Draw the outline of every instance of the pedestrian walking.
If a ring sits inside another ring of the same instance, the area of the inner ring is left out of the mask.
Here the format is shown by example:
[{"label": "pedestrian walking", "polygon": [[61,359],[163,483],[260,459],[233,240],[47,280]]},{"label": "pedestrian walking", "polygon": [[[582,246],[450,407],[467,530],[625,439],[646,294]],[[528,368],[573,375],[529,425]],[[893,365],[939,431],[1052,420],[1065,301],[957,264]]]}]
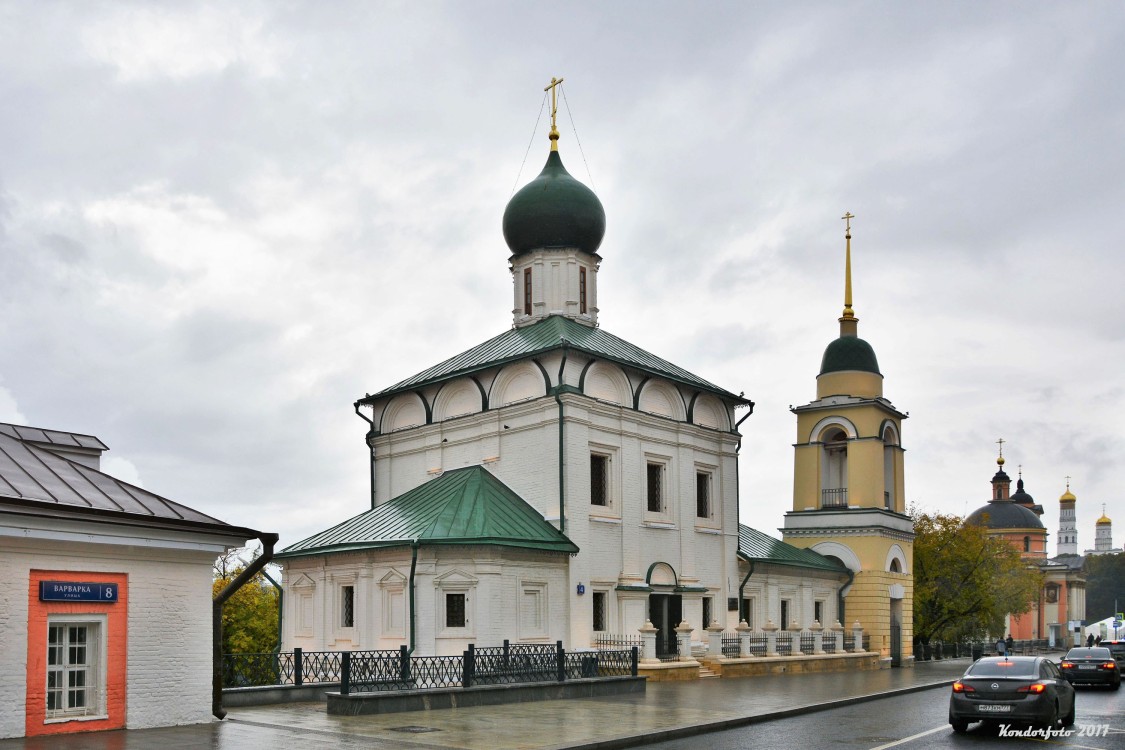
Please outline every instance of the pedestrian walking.
[{"label": "pedestrian walking", "polygon": [[1006,642],[1002,637],[997,639],[996,646],[996,651],[998,656],[1006,656]]}]

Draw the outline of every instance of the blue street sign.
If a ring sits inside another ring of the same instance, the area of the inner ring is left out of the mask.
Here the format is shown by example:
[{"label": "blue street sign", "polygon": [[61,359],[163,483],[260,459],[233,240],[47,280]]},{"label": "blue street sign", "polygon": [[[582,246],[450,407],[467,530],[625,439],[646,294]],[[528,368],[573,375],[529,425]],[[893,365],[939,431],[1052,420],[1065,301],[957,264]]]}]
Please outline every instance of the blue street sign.
[{"label": "blue street sign", "polygon": [[67,581],[41,581],[39,595],[40,601],[67,601],[113,603],[118,602],[118,584],[110,583],[77,582]]}]

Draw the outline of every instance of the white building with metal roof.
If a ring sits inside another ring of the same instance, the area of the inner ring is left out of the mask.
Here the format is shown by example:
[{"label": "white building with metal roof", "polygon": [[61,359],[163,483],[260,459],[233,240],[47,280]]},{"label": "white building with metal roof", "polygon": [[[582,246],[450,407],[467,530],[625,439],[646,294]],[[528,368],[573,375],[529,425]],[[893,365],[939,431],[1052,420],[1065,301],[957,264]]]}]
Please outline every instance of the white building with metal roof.
[{"label": "white building with metal roof", "polygon": [[0,644],[0,737],[20,737],[108,729],[139,728],[209,721],[213,709],[212,566],[217,556],[254,538],[276,542],[276,536],[228,524],[99,471],[100,454],[108,448],[94,436],[0,423],[0,580]]},{"label": "white building with metal roof", "polygon": [[[606,216],[596,196],[563,168],[552,127],[552,148],[542,173],[512,197],[502,221],[513,282],[513,328],[401,382],[356,401],[356,412],[370,424],[367,440],[371,458],[370,510],[279,553],[286,580],[284,648],[349,650],[406,646],[418,654],[459,654],[469,645],[562,640],[567,648],[583,648],[616,634],[634,638],[648,620],[657,630],[657,653],[676,651],[675,627],[686,621],[700,642],[708,625],[736,626],[739,614],[738,598],[749,560],[739,558],[738,475],[739,425],[751,414],[753,403],[598,327],[597,277]],[[787,614],[809,626],[815,607],[828,599],[835,614],[835,594],[848,575],[841,566],[773,540],[802,558],[761,559],[750,596],[782,607],[779,582],[799,593]],[[533,513],[537,520],[500,543],[480,504],[462,499],[435,506],[449,476],[471,469],[516,511]],[[552,535],[570,545],[565,554]],[[815,591],[801,582],[817,578]],[[474,533],[451,533],[458,525]]]}]

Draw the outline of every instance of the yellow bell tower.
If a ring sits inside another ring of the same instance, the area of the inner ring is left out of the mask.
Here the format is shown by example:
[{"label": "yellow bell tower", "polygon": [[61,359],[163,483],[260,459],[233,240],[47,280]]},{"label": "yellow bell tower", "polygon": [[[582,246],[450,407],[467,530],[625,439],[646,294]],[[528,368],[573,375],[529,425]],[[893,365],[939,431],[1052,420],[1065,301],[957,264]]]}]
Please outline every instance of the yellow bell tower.
[{"label": "yellow bell tower", "polygon": [[907,416],[883,396],[883,380],[873,348],[857,335],[858,321],[852,308],[850,213],[846,213],[845,297],[839,336],[826,347],[817,381],[816,401],[792,408],[797,417],[797,440],[795,444],[793,509],[785,516],[784,541],[837,559],[853,572],[853,580],[843,588],[838,609],[842,610],[841,623],[849,629],[857,620],[871,638],[870,649],[880,652],[890,666],[912,666],[912,561],[913,523],[905,513],[904,470],[901,424]]}]

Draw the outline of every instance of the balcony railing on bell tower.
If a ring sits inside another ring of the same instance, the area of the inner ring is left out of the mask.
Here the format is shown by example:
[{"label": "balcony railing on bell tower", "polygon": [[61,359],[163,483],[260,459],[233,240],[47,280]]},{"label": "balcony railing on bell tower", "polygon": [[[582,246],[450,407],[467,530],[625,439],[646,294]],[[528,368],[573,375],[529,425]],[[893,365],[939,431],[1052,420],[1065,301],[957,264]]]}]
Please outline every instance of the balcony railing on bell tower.
[{"label": "balcony railing on bell tower", "polygon": [[822,489],[821,508],[848,508],[847,488]]}]

